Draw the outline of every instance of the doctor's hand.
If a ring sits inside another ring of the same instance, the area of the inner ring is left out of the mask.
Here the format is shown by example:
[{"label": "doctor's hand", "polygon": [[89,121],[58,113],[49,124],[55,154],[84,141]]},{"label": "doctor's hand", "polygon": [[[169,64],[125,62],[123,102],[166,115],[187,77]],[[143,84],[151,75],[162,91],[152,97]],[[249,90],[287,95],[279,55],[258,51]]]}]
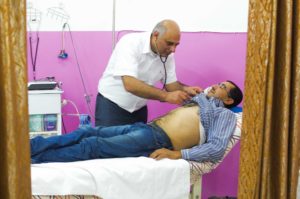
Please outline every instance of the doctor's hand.
[{"label": "doctor's hand", "polygon": [[174,151],[164,148],[160,148],[162,149],[158,149],[154,151],[154,152],[150,154],[150,158],[157,159],[155,160],[160,160],[165,158],[172,159],[180,159],[182,158],[181,153],[180,151]]},{"label": "doctor's hand", "polygon": [[200,87],[196,86],[184,86],[183,88],[183,92],[184,91],[191,96],[194,96],[198,94],[204,90]]},{"label": "doctor's hand", "polygon": [[176,90],[178,91],[166,92],[166,95],[164,99],[165,102],[168,102],[172,104],[176,104],[180,105],[185,101],[190,99],[191,98],[188,93],[185,92],[180,90]]}]

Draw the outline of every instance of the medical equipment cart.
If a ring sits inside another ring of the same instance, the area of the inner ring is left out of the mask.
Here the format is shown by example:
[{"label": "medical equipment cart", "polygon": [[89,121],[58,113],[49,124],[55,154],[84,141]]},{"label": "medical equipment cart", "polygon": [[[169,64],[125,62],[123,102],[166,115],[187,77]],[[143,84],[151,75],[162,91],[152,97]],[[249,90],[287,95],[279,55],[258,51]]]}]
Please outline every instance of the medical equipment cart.
[{"label": "medical equipment cart", "polygon": [[59,89],[54,89],[50,90],[28,90],[29,116],[30,138],[40,135],[47,137],[55,135],[61,135],[61,120],[62,122],[61,113],[61,95],[63,91]]}]

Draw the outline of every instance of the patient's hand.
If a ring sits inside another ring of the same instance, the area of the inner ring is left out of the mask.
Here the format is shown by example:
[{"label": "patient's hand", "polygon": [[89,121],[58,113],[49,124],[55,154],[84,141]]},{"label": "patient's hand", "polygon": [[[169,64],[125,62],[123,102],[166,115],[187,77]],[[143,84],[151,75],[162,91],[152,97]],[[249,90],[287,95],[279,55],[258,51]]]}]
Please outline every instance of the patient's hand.
[{"label": "patient's hand", "polygon": [[154,152],[150,154],[150,158],[157,159],[155,160],[160,160],[164,158],[175,159],[180,159],[182,158],[181,153],[180,151],[174,151],[164,148],[160,148],[162,149],[158,149],[154,151]]}]

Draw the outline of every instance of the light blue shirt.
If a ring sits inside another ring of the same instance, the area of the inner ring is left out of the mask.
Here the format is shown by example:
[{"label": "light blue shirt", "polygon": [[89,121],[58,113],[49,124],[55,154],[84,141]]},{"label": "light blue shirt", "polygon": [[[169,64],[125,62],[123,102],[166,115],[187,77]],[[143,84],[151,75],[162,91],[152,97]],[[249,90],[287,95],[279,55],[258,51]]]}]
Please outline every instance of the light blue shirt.
[{"label": "light blue shirt", "polygon": [[215,162],[220,161],[224,154],[231,136],[233,134],[236,124],[236,116],[230,109],[224,108],[224,104],[219,99],[213,98],[207,98],[204,93],[201,93],[192,98],[192,101],[197,103],[200,108],[200,114],[201,122],[205,130],[206,138],[206,142],[203,144],[195,146],[189,149],[185,149],[181,150],[182,158],[188,160],[200,162],[207,162],[205,161]]}]

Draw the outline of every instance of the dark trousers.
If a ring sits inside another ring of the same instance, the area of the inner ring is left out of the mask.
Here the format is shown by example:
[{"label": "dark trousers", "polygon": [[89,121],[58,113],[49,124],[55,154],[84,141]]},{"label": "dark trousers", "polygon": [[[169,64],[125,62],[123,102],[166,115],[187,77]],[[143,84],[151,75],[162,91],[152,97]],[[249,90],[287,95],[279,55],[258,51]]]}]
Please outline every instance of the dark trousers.
[{"label": "dark trousers", "polygon": [[96,101],[95,122],[95,126],[114,126],[119,125],[132,124],[137,122],[141,122],[146,123],[148,114],[147,106],[143,107],[135,112],[131,113],[123,109],[113,102],[106,98],[102,95],[98,93]]}]

